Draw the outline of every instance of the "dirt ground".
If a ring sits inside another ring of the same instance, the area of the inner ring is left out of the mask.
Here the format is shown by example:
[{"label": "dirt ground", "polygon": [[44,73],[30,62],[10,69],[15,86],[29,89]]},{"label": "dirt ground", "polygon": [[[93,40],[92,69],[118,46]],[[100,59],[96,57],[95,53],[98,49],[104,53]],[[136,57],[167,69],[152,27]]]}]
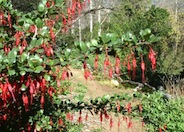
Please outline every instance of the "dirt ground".
[{"label": "dirt ground", "polygon": [[[132,119],[132,128],[128,128],[126,121],[123,119],[123,115],[121,115],[118,117],[115,116],[114,113],[109,113],[112,117],[113,122],[113,126],[110,130],[110,120],[108,119],[103,118],[103,122],[101,124],[100,119],[100,115],[91,115],[89,112],[88,116],[88,120],[86,122],[84,118],[85,118],[87,111],[83,111],[82,117],[83,119],[83,123],[84,127],[83,128],[83,132],[144,132],[142,125],[142,123],[138,120],[136,120]],[[132,90],[129,89],[129,90],[121,88],[116,88],[109,85],[107,85],[95,80],[88,80],[87,83],[83,75],[83,71],[80,69],[71,69],[72,73],[73,71],[73,76],[71,79],[71,81],[73,85],[71,94],[75,94],[75,86],[79,83],[80,83],[87,87],[87,91],[85,94],[85,99],[90,99],[90,98],[94,99],[94,98],[103,96],[104,95],[111,95],[115,93],[132,93]],[[74,119],[77,121],[78,117],[76,112]],[[120,125],[118,128],[118,119],[120,121]]]}]

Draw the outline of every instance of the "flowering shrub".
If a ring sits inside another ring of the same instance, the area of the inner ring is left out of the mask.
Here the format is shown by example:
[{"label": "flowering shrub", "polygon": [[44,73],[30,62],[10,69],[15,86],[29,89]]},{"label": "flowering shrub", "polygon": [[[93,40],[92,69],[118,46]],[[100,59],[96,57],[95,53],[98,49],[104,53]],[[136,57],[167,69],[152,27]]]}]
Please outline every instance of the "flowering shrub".
[{"label": "flowering shrub", "polygon": [[[67,49],[65,53],[55,49],[56,45],[56,38],[58,33],[66,33],[69,27],[71,21],[82,9],[82,2],[76,1],[72,4],[72,9],[68,8],[68,14],[69,15],[62,14],[58,9],[63,9],[63,1],[61,0],[52,1],[42,0],[39,4],[37,10],[27,13],[20,12],[12,8],[11,1],[1,0],[0,3],[0,53],[0,66],[1,64],[0,73],[0,113],[1,111],[0,119],[2,130],[7,131],[23,131],[27,130],[30,131],[34,129],[38,131],[45,130],[50,130],[53,126],[50,124],[44,124],[49,122],[47,120],[52,120],[51,115],[47,114],[42,117],[43,120],[34,122],[29,120],[30,116],[34,116],[40,111],[42,114],[54,110],[51,106],[54,100],[53,96],[57,95],[57,89],[62,88],[61,82],[62,82],[70,77],[71,73],[67,66],[67,62],[65,62],[60,58],[67,58],[70,53]],[[58,121],[55,127],[59,128],[64,125],[61,123],[62,117],[57,116],[58,119],[53,119]],[[61,62],[64,63],[63,70],[60,69]],[[69,11],[72,10],[72,15]],[[39,116],[37,120],[41,119]]]},{"label": "flowering shrub", "polygon": [[[57,35],[60,33],[67,33],[73,21],[81,12],[87,1],[82,2],[77,0],[73,1],[71,6],[65,8],[62,0],[42,0],[39,4],[37,10],[28,13],[24,13],[13,9],[11,4],[12,3],[6,0],[0,0],[0,113],[0,126],[2,131],[66,131],[68,120],[72,120],[72,116],[66,112],[74,109],[79,111],[79,117],[78,122],[81,123],[82,119],[82,109],[95,109],[96,111],[100,111],[100,120],[102,121],[102,115],[105,115],[106,118],[110,118],[110,125],[111,129],[113,125],[112,117],[109,117],[107,110],[128,113],[128,116],[132,111],[132,107],[130,102],[125,107],[116,102],[123,98],[117,96],[110,98],[106,96],[101,99],[97,99],[89,105],[80,99],[78,104],[71,103],[69,100],[63,102],[58,96],[58,89],[62,88],[64,83],[72,74],[68,66],[71,53],[66,44],[62,50],[56,48],[57,46]],[[98,67],[98,51],[103,50],[105,54],[103,66],[104,68],[104,74],[107,74],[111,78],[113,77],[113,73],[120,74],[121,57],[124,56],[124,65],[127,69],[129,76],[135,79],[136,75],[137,62],[141,60],[142,80],[144,83],[145,79],[145,72],[146,68],[144,60],[145,56],[148,54],[151,61],[152,69],[156,70],[156,55],[151,47],[151,43],[155,42],[156,38],[149,29],[140,31],[140,37],[136,37],[132,34],[128,33],[119,38],[118,38],[113,34],[106,34],[100,37],[101,40],[92,40],[88,43],[81,42],[74,45],[79,48],[79,52],[84,56],[84,61],[83,66],[85,79],[93,79],[92,75],[86,62],[88,54],[91,54],[94,50],[96,54],[94,65],[96,70]],[[115,65],[113,65],[109,58],[109,52],[114,50],[116,51],[115,58]],[[105,106],[110,103],[110,108],[106,110]],[[131,118],[128,123],[130,128],[132,125]],[[86,104],[81,106],[84,102]],[[149,53],[147,51],[149,47]],[[138,41],[139,38],[141,42]]]}]

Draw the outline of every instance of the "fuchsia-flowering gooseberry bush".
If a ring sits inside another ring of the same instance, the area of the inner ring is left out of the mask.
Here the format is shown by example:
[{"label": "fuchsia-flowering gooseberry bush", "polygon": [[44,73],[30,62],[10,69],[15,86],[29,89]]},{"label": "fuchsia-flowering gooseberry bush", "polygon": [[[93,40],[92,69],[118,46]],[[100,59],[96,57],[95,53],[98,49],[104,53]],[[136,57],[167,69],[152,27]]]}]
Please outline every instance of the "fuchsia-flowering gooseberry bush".
[{"label": "fuchsia-flowering gooseberry bush", "polygon": [[[11,1],[1,0],[0,4],[0,66],[0,109],[1,113],[0,118],[1,125],[4,129],[4,131],[23,131],[27,130],[30,131],[33,129],[40,131],[42,127],[33,122],[29,122],[29,116],[34,116],[38,110],[45,110],[47,102],[53,102],[53,96],[57,94],[56,89],[62,87],[60,84],[69,77],[71,73],[67,67],[67,63],[63,68],[62,73],[54,66],[61,65],[61,59],[67,51],[64,53],[55,49],[57,36],[56,33],[66,33],[72,21],[78,16],[85,5],[83,1],[74,0],[72,6],[65,9],[63,5],[65,3],[61,0],[42,0],[39,4],[37,10],[27,13],[20,12],[12,8]],[[61,125],[61,119],[58,119],[58,124]]]},{"label": "fuchsia-flowering gooseberry bush", "polygon": [[[103,114],[106,119],[110,119],[110,128],[113,128],[113,121],[112,116],[108,115],[108,111],[118,112],[122,114],[126,113],[130,115],[132,111],[131,103],[124,105],[117,101],[127,99],[127,97],[118,96],[116,95],[111,98],[107,96],[102,97],[102,99],[97,99],[93,100],[89,103],[83,102],[80,98],[77,104],[58,98],[58,89],[62,88],[62,84],[67,84],[68,78],[73,75],[68,66],[71,52],[67,49],[67,45],[63,50],[57,50],[57,44],[58,34],[63,34],[68,33],[73,21],[80,15],[84,7],[91,2],[87,0],[82,1],[78,0],[73,0],[71,5],[65,8],[63,0],[43,0],[38,4],[38,9],[28,13],[23,13],[12,8],[11,1],[4,0],[0,0],[0,126],[2,131],[10,131],[14,132],[21,131],[66,131],[68,125],[71,125],[67,121],[73,120],[73,115],[68,111],[75,110],[79,111],[79,116],[78,123],[82,122],[82,109],[100,111],[100,121],[103,122]],[[104,51],[105,55],[103,66],[104,74],[112,78],[114,73],[119,74],[121,73],[121,66],[127,67],[127,71],[130,77],[134,80],[136,79],[136,69],[140,66],[142,73],[142,81],[145,82],[146,64],[144,60],[147,55],[150,60],[152,69],[156,71],[156,54],[153,49],[151,44],[158,40],[151,32],[149,29],[140,31],[140,37],[136,37],[130,33],[125,34],[119,38],[114,34],[105,34],[100,37],[99,40],[92,40],[89,42],[76,42],[73,46],[79,49],[77,53],[85,58],[83,66],[85,79],[92,79],[92,74],[87,65],[86,60],[88,55],[95,52],[96,56],[94,62],[94,68],[98,70],[98,64],[99,60],[98,55],[100,50]],[[113,50],[116,51],[115,56],[115,65],[110,61],[109,52]],[[132,126],[131,118],[125,116],[124,121],[125,119],[130,129]],[[105,106],[110,103],[110,107]],[[141,107],[138,108],[142,111]],[[86,115],[86,121],[88,116]],[[119,120],[118,127],[120,124]]]}]

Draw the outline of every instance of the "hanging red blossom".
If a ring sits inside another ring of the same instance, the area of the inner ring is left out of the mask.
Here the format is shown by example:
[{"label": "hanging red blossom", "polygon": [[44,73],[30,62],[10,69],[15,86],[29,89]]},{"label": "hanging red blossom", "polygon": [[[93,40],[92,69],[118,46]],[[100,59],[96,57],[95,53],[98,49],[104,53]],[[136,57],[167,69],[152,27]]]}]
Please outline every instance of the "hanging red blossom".
[{"label": "hanging red blossom", "polygon": [[141,56],[141,64],[142,76],[142,82],[145,82],[145,63],[143,59],[143,56]]}]

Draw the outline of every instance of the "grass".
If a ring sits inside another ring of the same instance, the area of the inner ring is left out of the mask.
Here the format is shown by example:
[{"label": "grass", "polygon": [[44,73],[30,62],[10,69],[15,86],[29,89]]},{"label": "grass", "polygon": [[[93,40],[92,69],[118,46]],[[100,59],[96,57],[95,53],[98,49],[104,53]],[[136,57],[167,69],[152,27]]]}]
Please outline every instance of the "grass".
[{"label": "grass", "polygon": [[94,129],[90,132],[102,132],[102,129],[100,128],[95,128],[97,129]]},{"label": "grass", "polygon": [[83,94],[85,94],[87,91],[88,90],[87,87],[82,84],[83,83],[78,83],[76,87],[75,92]]}]

